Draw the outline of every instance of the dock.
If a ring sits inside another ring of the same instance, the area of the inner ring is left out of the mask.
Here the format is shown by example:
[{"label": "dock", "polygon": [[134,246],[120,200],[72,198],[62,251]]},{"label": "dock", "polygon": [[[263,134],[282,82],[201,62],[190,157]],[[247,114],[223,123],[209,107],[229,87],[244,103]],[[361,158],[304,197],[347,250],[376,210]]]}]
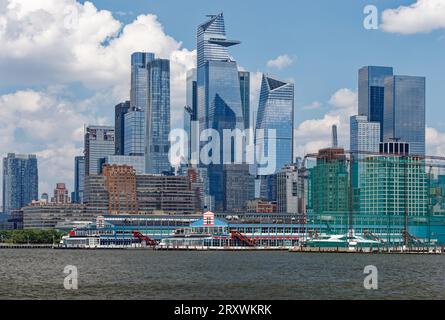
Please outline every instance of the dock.
[{"label": "dock", "polygon": [[310,247],[300,246],[298,247],[293,247],[288,251],[295,253],[351,253],[355,254],[359,253],[372,254],[430,254],[441,255],[445,254],[444,247],[409,247],[405,248],[400,246],[396,247],[367,248],[360,248],[352,247],[354,248],[344,247]]}]

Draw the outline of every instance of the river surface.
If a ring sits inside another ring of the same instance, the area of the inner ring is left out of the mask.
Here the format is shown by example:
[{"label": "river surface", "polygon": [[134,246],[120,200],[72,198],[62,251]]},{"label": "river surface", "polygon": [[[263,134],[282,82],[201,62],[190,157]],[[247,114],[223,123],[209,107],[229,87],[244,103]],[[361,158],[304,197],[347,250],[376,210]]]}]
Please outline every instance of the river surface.
[{"label": "river surface", "polygon": [[[445,299],[445,256],[411,255],[325,254],[311,253],[267,252],[192,252],[136,250],[92,250],[0,249],[0,299],[192,299],[396,299]],[[364,267],[374,265],[378,271],[378,290],[368,290],[364,288]],[[76,266],[78,274],[78,290],[67,290],[64,286],[64,270],[67,265]]]}]

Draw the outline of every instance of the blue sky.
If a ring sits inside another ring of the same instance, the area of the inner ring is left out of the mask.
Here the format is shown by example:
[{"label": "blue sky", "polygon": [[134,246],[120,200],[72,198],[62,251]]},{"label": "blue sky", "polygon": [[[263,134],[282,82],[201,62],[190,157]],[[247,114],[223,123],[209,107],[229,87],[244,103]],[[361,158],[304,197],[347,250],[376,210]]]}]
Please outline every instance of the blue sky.
[{"label": "blue sky", "polygon": [[[278,6],[274,1],[241,1],[237,0],[213,1],[198,0],[188,1],[165,1],[135,0],[131,1],[109,0],[94,0],[95,5],[99,8],[110,10],[117,13],[116,17],[127,24],[139,14],[150,12],[156,14],[163,25],[167,34],[182,42],[186,48],[194,49],[196,45],[196,26],[203,21],[205,15],[211,13],[224,12],[228,36],[242,41],[242,45],[234,48],[231,52],[240,65],[251,71],[265,71],[286,79],[293,79],[296,84],[296,110],[315,101],[326,102],[338,88],[346,87],[353,89],[357,88],[357,68],[366,65],[383,65],[394,66],[396,74],[427,76],[428,102],[428,123],[433,126],[445,129],[445,123],[440,119],[444,114],[443,94],[445,87],[445,30],[438,30],[428,34],[404,35],[388,33],[378,30],[366,30],[363,26],[363,8],[369,4],[374,4],[382,11],[386,9],[415,3],[409,0],[402,1],[390,0],[378,1],[342,0],[338,1],[326,0],[305,1],[299,0],[280,1]],[[267,61],[281,54],[288,54],[296,59],[295,63],[283,70],[277,70],[265,67]],[[297,122],[317,116],[321,116],[326,108],[315,111],[297,113],[296,118]]]},{"label": "blue sky", "polygon": [[[228,37],[242,41],[242,45],[232,48],[231,54],[243,68],[252,72],[252,108],[256,108],[261,71],[295,82],[295,141],[297,153],[311,152],[328,144],[331,124],[339,125],[340,144],[348,147],[349,116],[357,112],[357,70],[364,65],[393,66],[396,74],[425,76],[427,80],[427,149],[430,154],[445,154],[445,4],[444,0],[310,0],[257,1],[251,0],[195,0],[191,1],[169,0],[94,0],[90,2],[71,0],[0,0],[0,146],[2,156],[8,152],[36,153],[39,159],[40,192],[50,192],[56,182],[65,182],[72,188],[73,157],[82,153],[83,124],[112,124],[114,105],[129,97],[129,57],[132,51],[151,51],[164,58],[170,58],[172,65],[172,119],[175,126],[180,126],[185,96],[185,71],[195,65],[196,27],[206,19],[205,15],[224,12]],[[381,24],[378,30],[368,30],[363,27],[364,9],[368,5],[376,5]]]}]

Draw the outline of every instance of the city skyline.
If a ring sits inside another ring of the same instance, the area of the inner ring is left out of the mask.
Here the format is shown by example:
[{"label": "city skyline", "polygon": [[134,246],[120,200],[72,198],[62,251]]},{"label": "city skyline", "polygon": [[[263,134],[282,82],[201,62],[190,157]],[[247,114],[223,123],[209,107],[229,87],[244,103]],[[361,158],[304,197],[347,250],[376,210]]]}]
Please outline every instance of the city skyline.
[{"label": "city skyline", "polygon": [[[440,108],[440,78],[430,75],[430,68],[426,67],[423,73],[419,67],[406,67],[406,62],[414,59],[401,58],[399,63],[392,63],[393,59],[389,57],[387,63],[371,63],[368,55],[364,54],[359,66],[355,60],[350,69],[345,70],[341,80],[331,80],[332,84],[326,84],[331,76],[321,82],[327,87],[338,86],[338,90],[322,89],[309,85],[313,81],[312,77],[321,75],[315,71],[313,75],[303,74],[293,71],[292,67],[305,68],[298,52],[290,51],[286,53],[283,49],[267,50],[270,60],[264,59],[261,68],[257,65],[249,66],[246,62],[246,55],[258,49],[250,38],[243,37],[244,31],[239,28],[233,19],[237,14],[233,8],[206,9],[206,13],[224,11],[230,22],[230,35],[243,40],[240,48],[235,49],[234,54],[242,67],[253,73],[251,96],[256,96],[251,102],[252,109],[257,109],[259,89],[255,79],[259,71],[264,71],[284,79],[294,78],[296,85],[296,120],[295,124],[297,152],[300,156],[301,149],[297,145],[304,140],[298,138],[302,132],[306,135],[325,127],[326,134],[317,132],[313,139],[304,145],[304,152],[313,151],[321,146],[317,144],[324,136],[330,136],[330,126],[336,123],[339,127],[339,145],[348,146],[344,133],[348,126],[349,116],[356,114],[357,85],[350,82],[356,83],[356,73],[359,68],[365,65],[385,65],[392,66],[397,70],[397,74],[407,74],[427,77],[427,115],[438,112]],[[63,86],[71,87],[70,81],[61,81],[62,87],[55,86],[57,82],[49,89],[40,90],[42,85],[15,85],[13,78],[10,83],[3,87],[1,101],[6,106],[14,102],[18,105],[19,113],[29,114],[33,112],[31,108],[42,109],[45,103],[49,109],[58,106],[57,112],[41,122],[50,128],[42,131],[41,136],[31,139],[25,143],[18,143],[16,149],[8,147],[4,152],[33,153],[38,154],[42,183],[41,191],[50,193],[56,182],[66,182],[70,190],[73,190],[72,185],[73,167],[72,160],[75,155],[81,155],[82,138],[79,142],[79,132],[82,133],[83,124],[112,124],[114,104],[130,99],[128,92],[120,101],[107,102],[102,93],[104,88],[94,88],[101,85],[91,85],[90,93],[97,90],[98,95],[94,97],[76,87],[71,94],[76,96],[74,101],[78,100],[78,96],[87,98],[77,106],[78,110],[84,110],[76,114],[73,101],[69,99],[66,90]],[[153,49],[162,58],[169,58],[173,60],[172,91],[172,109],[179,110],[182,115],[182,108],[185,102],[185,72],[193,65],[189,62],[194,60],[193,45],[184,39],[184,46],[175,46],[175,41],[182,40],[180,36],[173,35],[169,41],[163,42],[167,33],[157,28],[154,32],[163,39],[159,45],[163,44],[169,49],[157,48]],[[60,117],[67,117],[65,127],[72,132],[65,137],[64,144],[59,140],[50,140],[42,144],[44,138],[59,127],[45,121],[53,121],[53,116]],[[396,35],[379,31],[359,30],[364,38],[380,37],[394,37],[409,42],[408,38],[431,38],[433,33],[438,38],[438,31],[423,35]],[[12,141],[20,141],[20,137],[28,137],[30,130],[23,122],[15,126]],[[435,133],[430,127],[427,131],[427,143],[436,146],[440,144],[442,136],[437,136],[431,144],[431,140]],[[161,20],[163,14],[159,13],[159,22],[169,30],[176,28],[167,19]],[[391,1],[388,5],[376,4],[383,9],[396,8],[402,1]],[[192,37],[197,24],[192,19],[185,29]],[[315,100],[307,97],[306,92],[315,90],[320,93],[320,97]],[[145,20],[141,19],[140,24],[145,27],[155,22],[153,16]],[[101,112],[91,106],[96,103],[107,105],[105,111]],[[118,86],[127,86],[130,79],[124,76],[118,82]],[[357,20],[362,21],[363,15],[360,10],[356,10]],[[102,1],[92,1],[99,8],[105,7]],[[81,76],[77,75],[81,84],[76,86],[83,87],[85,82]],[[172,128],[180,123],[176,117],[172,122]],[[144,12],[157,13],[151,9],[148,5]],[[144,43],[144,50],[151,51],[150,45]],[[114,9],[114,19],[121,19]],[[121,63],[128,64],[128,56]],[[101,80],[106,83],[110,80],[105,77]],[[153,32],[147,30],[147,37]],[[109,10],[116,4],[110,4]],[[132,51],[128,46],[124,50]],[[54,174],[62,178],[55,179]],[[287,68],[282,66],[291,63]],[[133,25],[130,20],[126,24]],[[440,64],[437,69],[444,68]],[[331,108],[328,103],[322,101],[330,101]],[[49,170],[56,172],[47,174]],[[289,27],[294,23],[288,22]],[[364,27],[357,25],[357,29]],[[137,4],[133,10],[136,12]],[[162,13],[162,8],[157,8]],[[379,62],[383,59],[375,59]],[[304,84],[307,79],[308,85]]]}]

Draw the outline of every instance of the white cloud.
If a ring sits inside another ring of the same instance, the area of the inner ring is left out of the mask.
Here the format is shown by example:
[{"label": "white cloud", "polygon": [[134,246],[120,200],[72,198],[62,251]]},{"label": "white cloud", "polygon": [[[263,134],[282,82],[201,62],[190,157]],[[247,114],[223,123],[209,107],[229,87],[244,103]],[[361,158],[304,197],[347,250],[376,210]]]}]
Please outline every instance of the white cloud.
[{"label": "white cloud", "polygon": [[72,176],[74,156],[82,154],[83,128],[83,123],[104,123],[103,119],[96,117],[92,108],[81,111],[76,110],[75,103],[58,98],[50,89],[46,92],[29,90],[26,90],[0,96],[0,144],[1,156],[5,156],[7,152],[28,153],[35,153],[38,157],[40,190],[50,192],[56,182],[72,183]]},{"label": "white cloud", "polygon": [[303,156],[308,153],[316,153],[319,149],[331,146],[331,127],[335,124],[338,128],[338,135],[339,145],[349,149],[349,117],[357,113],[358,103],[358,99],[357,92],[344,88],[335,92],[331,97],[328,102],[333,108],[321,118],[317,119],[304,120],[294,131],[296,156]]},{"label": "white cloud", "polygon": [[319,109],[323,106],[322,105],[319,101],[314,101],[308,105],[303,106],[302,109],[305,110],[314,110]]},{"label": "white cloud", "polygon": [[395,9],[387,9],[382,14],[382,23],[381,28],[386,32],[406,34],[424,33],[428,33],[434,30],[445,28],[445,0],[417,0],[415,3],[409,6],[401,6]]},{"label": "white cloud", "polygon": [[427,126],[426,131],[426,152],[428,155],[441,156],[445,156],[445,133],[441,132],[440,132],[436,129]]},{"label": "white cloud", "polygon": [[295,59],[291,57],[287,54],[283,54],[274,59],[268,61],[267,63],[267,67],[272,68],[283,69],[293,64],[294,60]]},{"label": "white cloud", "polygon": [[42,191],[50,192],[54,182],[65,182],[72,185],[73,156],[81,153],[83,125],[113,123],[114,104],[129,99],[130,79],[130,54],[136,51],[154,52],[158,57],[171,59],[171,91],[172,125],[177,126],[182,116],[182,108],[185,102],[185,72],[195,66],[196,52],[183,48],[182,43],[167,35],[157,17],[151,14],[139,15],[134,21],[125,25],[113,17],[111,12],[97,9],[91,2],[80,3],[74,0],[0,0],[0,71],[0,85],[36,88],[48,87],[46,90],[21,90],[0,96],[0,148],[4,153],[11,152],[38,153],[39,157],[40,178]]}]

